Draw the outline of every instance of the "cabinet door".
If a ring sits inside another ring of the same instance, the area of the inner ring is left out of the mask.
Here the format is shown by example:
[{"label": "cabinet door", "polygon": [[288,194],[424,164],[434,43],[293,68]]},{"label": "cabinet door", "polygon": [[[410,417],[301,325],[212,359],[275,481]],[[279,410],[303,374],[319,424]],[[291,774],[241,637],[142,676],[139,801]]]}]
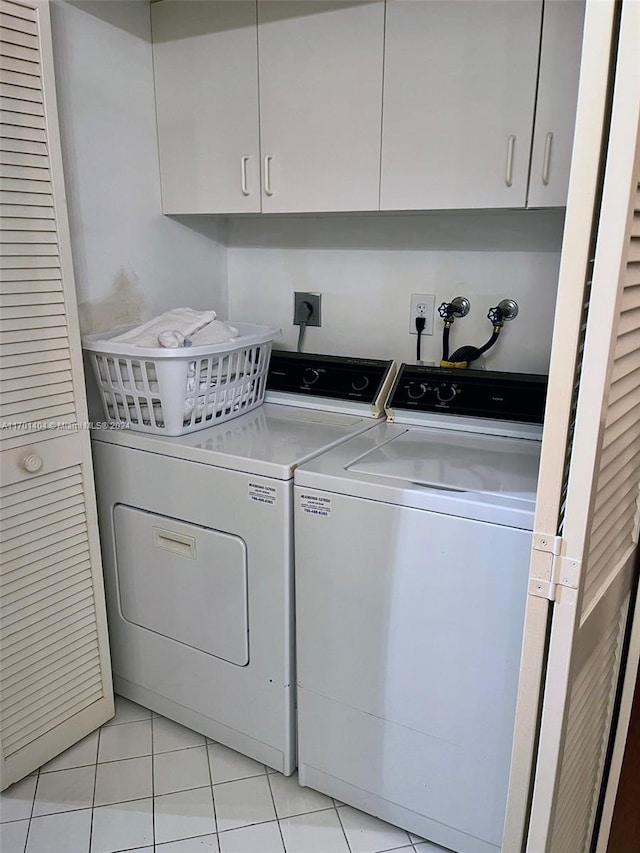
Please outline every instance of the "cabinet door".
[{"label": "cabinet door", "polygon": [[256,5],[254,0],[237,0],[233,2],[172,2],[152,3],[152,30],[163,213],[236,213],[260,211],[260,171],[259,148]]},{"label": "cabinet door", "polygon": [[584,0],[545,0],[540,66],[535,127],[534,132],[528,205],[533,206],[566,206],[575,121],[585,5]]},{"label": "cabinet door", "polygon": [[422,2],[418,0],[388,0],[386,13],[381,192],[381,210],[517,207],[525,206],[535,99],[542,0],[522,0],[515,2],[472,0]]},{"label": "cabinet door", "polygon": [[382,90],[384,3],[380,0],[368,3],[259,0],[260,123],[263,164],[263,212],[378,210]]}]

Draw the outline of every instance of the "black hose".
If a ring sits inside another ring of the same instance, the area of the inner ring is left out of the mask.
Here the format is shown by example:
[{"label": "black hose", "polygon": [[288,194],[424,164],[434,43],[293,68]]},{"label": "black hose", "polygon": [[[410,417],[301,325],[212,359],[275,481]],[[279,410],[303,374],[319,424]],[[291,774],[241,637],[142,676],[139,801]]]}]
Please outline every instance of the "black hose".
[{"label": "black hose", "polygon": [[497,341],[499,336],[501,327],[494,325],[492,334],[488,341],[478,350],[478,355],[481,355],[491,348]]},{"label": "black hose", "polygon": [[447,359],[442,359],[454,362],[465,362],[470,363],[474,361],[491,348],[497,342],[500,332],[500,327],[494,326],[492,335],[486,343],[481,347],[465,346],[459,348]]},{"label": "black hose", "polygon": [[449,342],[450,328],[449,324],[445,323],[443,331],[443,349],[442,360],[446,362],[449,358]]}]

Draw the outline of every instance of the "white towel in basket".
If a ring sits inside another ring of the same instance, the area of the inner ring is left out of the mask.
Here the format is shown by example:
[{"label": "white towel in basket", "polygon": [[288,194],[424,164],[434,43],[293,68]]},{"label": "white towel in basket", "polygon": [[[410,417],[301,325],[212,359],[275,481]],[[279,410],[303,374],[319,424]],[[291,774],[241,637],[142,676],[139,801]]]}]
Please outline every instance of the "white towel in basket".
[{"label": "white towel in basket", "polygon": [[216,311],[195,311],[189,308],[176,308],[154,318],[139,326],[111,339],[111,342],[123,342],[142,347],[159,347],[158,337],[162,332],[175,331],[186,337],[190,337],[216,319]]},{"label": "white towel in basket", "polygon": [[192,335],[190,339],[193,346],[214,345],[231,341],[239,336],[239,330],[235,327],[223,321],[214,320]]}]

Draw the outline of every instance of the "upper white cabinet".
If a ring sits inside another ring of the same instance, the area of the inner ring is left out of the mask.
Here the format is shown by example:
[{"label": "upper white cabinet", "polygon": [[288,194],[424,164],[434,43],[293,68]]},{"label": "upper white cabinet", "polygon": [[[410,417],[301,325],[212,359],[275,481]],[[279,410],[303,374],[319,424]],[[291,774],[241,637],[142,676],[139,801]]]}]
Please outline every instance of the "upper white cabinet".
[{"label": "upper white cabinet", "polygon": [[260,88],[260,118],[263,167],[263,212],[292,212],[377,210],[379,199],[379,174],[384,34],[384,2],[317,2],[313,0],[258,0]]},{"label": "upper white cabinet", "polygon": [[506,208],[565,205],[568,184],[582,40],[584,0],[302,0],[164,0],[151,5],[163,212],[168,213],[267,213]]},{"label": "upper white cabinet", "polygon": [[532,207],[545,206],[564,206],[566,202],[574,132],[585,5],[583,0],[545,0],[535,128],[533,142],[528,204]]},{"label": "upper white cabinet", "polygon": [[483,0],[430,1],[414,0],[386,0],[386,21],[381,183],[380,208],[384,210],[523,207],[526,201],[539,53],[542,0],[521,0],[514,2]]},{"label": "upper white cabinet", "polygon": [[261,208],[256,0],[195,2],[165,2],[152,4],[153,49],[163,213],[228,213],[259,212]]}]

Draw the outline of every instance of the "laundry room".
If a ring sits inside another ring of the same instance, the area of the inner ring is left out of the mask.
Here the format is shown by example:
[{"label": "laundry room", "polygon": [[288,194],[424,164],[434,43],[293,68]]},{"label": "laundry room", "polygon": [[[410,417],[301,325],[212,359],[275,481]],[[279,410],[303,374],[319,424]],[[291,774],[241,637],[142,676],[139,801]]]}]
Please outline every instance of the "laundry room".
[{"label": "laundry room", "polygon": [[[82,332],[90,333],[142,319],[175,306],[175,286],[179,283],[183,303],[195,308],[214,308],[220,317],[276,325],[284,332],[276,347],[295,348],[294,291],[322,293],[322,327],[309,329],[305,349],[339,355],[414,360],[416,331],[409,326],[412,293],[434,294],[437,306],[461,294],[471,300],[471,312],[455,331],[458,345],[484,343],[491,330],[485,313],[503,298],[515,298],[521,309],[516,323],[487,360],[487,366],[532,372],[548,371],[565,208],[398,213],[255,216],[162,216],[150,27],[147,12],[137,3],[89,3],[52,5],[52,16],[58,86],[63,154],[68,153],[65,170]],[[432,334],[424,337],[424,361],[439,362],[442,328],[437,316]]]},{"label": "laundry room", "polygon": [[[640,205],[627,190],[640,179],[626,116],[636,109],[635,94],[615,88],[634,63],[632,0],[121,0],[0,0],[2,35],[2,344],[3,566],[0,846],[3,853],[388,853],[579,853],[598,840],[597,853],[630,853],[606,847],[640,647],[640,619],[633,619],[638,570],[640,297],[635,256]],[[604,213],[622,236],[616,257],[597,229]],[[592,700],[594,728],[586,733],[575,714]],[[629,170],[609,168],[607,138]],[[571,808],[576,831],[570,847],[564,817]]]}]

